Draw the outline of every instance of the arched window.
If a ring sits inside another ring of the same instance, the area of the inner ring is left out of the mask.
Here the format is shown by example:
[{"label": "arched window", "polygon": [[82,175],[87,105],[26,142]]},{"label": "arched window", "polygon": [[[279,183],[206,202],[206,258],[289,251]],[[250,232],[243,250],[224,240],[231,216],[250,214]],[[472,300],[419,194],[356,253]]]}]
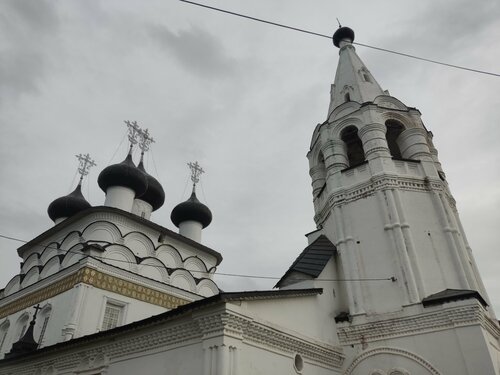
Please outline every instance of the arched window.
[{"label": "arched window", "polygon": [[10,325],[10,322],[7,320],[1,324],[0,327],[0,352],[2,352],[6,339]]},{"label": "arched window", "polygon": [[37,325],[39,329],[40,334],[39,334],[37,342],[38,342],[38,347],[41,347],[44,338],[51,313],[51,308],[50,304],[44,307],[41,311],[41,312],[38,319],[37,317]]},{"label": "arched window", "polygon": [[386,134],[386,138],[389,150],[393,158],[400,159],[402,158],[401,152],[397,142],[398,138],[405,128],[402,124],[395,120],[387,120],[385,124],[387,129]]},{"label": "arched window", "polygon": [[363,148],[362,143],[358,135],[358,129],[354,126],[349,126],[342,131],[341,136],[342,141],[344,141],[346,146],[347,156],[349,163],[350,167],[358,165],[365,161],[365,157]]},{"label": "arched window", "polygon": [[351,100],[350,98],[350,94],[348,93],[346,93],[344,97],[345,102],[349,102]]},{"label": "arched window", "polygon": [[18,341],[23,336],[26,331],[28,327],[29,319],[29,314],[25,312],[18,320],[16,325],[17,329],[14,337],[14,341]]}]

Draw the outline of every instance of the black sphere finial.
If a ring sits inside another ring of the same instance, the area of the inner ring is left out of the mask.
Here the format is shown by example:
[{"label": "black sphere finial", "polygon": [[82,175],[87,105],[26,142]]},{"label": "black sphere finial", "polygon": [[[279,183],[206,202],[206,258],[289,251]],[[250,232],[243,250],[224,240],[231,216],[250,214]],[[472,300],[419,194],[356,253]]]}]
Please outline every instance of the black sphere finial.
[{"label": "black sphere finial", "polygon": [[343,40],[348,40],[352,43],[354,40],[355,35],[353,30],[351,28],[347,27],[343,26],[345,27],[339,27],[335,32],[333,35],[332,40],[333,38],[333,43],[336,47],[340,48],[340,42]]}]

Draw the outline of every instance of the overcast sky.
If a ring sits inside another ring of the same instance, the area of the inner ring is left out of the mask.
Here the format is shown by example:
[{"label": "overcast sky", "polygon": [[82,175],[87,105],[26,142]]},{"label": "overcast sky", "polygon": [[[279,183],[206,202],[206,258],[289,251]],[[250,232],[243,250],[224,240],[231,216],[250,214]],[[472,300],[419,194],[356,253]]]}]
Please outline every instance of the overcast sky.
[{"label": "overcast sky", "polygon": [[[219,272],[280,277],[307,244],[304,234],[314,230],[312,198],[306,155],[314,127],[326,119],[330,85],[334,77],[339,52],[329,40],[250,21],[171,0],[125,1],[93,1],[3,0],[0,5],[0,200],[0,234],[30,240],[53,225],[45,212],[50,202],[75,188],[76,154],[89,152],[97,164],[84,183],[84,194],[92,205],[103,205],[104,194],[97,185],[97,176],[106,165],[124,160],[126,149],[124,120],[137,120],[156,140],[145,166],[165,186],[166,204],[152,216],[152,221],[176,231],[169,218],[172,208],[189,196],[187,162],[197,160],[206,170],[198,196],[212,209],[214,221],[203,233],[203,242],[224,256]],[[434,133],[435,144],[491,300],[500,314],[499,252],[500,202],[500,78],[455,70],[357,46],[358,53],[382,87],[409,106],[420,108],[426,127]],[[345,2],[328,0],[207,1],[203,3],[330,35],[337,29],[336,17],[356,31],[356,41],[451,63],[500,73],[500,4],[497,0]],[[17,243],[0,238],[0,285],[4,286],[18,271]],[[243,278],[218,277],[224,289],[272,288],[274,281]]]}]

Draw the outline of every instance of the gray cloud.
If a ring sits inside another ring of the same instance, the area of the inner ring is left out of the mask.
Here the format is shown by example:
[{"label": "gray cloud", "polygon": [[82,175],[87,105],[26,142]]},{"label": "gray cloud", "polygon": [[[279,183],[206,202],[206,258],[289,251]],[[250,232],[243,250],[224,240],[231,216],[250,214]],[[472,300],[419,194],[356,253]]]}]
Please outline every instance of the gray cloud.
[{"label": "gray cloud", "polygon": [[10,0],[2,3],[2,12],[0,16],[0,70],[0,102],[7,98],[17,98],[20,94],[28,92],[36,92],[46,70],[48,61],[46,47],[47,41],[57,30],[59,21],[57,13],[53,3],[47,0],[34,1],[24,0]]},{"label": "gray cloud", "polygon": [[157,43],[164,48],[167,55],[174,58],[185,68],[195,74],[206,78],[219,79],[231,74],[234,70],[234,60],[226,54],[223,46],[218,39],[205,30],[195,26],[187,30],[182,30],[175,33],[171,31],[166,27],[158,25],[150,27],[150,34]]}]

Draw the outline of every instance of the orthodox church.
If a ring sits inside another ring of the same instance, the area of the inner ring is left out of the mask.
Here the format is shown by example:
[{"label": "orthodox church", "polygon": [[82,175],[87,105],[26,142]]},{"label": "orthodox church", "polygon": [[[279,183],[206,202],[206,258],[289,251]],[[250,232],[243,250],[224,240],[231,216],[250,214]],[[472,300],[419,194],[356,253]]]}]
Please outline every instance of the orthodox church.
[{"label": "orthodox church", "polygon": [[[221,292],[212,278],[223,256],[202,244],[202,231],[213,220],[211,210],[196,197],[196,185],[203,171],[197,163],[190,163],[193,185],[191,198],[175,207],[170,217],[179,231],[174,232],[151,221],[151,213],[161,207],[166,196],[160,183],[144,169],[143,157],[153,138],[135,122],[128,122],[130,151],[122,162],[102,169],[97,182],[106,195],[103,206],[91,207],[82,194],[81,183],[93,163],[89,155],[79,155],[81,179],[73,192],[50,203],[48,213],[55,225],[17,250],[22,260],[20,272],[0,292],[0,374],[198,374],[209,375],[294,374],[397,375],[500,374],[500,329],[474,260],[432,138],[415,107],[409,107],[382,89],[353,47],[354,31],[342,26],[333,35],[334,45],[339,48],[339,60],[326,121],[315,127],[308,152],[316,229],[307,235],[308,244],[271,291]],[[136,167],[132,151],[136,145],[141,148],[141,159]]]}]

